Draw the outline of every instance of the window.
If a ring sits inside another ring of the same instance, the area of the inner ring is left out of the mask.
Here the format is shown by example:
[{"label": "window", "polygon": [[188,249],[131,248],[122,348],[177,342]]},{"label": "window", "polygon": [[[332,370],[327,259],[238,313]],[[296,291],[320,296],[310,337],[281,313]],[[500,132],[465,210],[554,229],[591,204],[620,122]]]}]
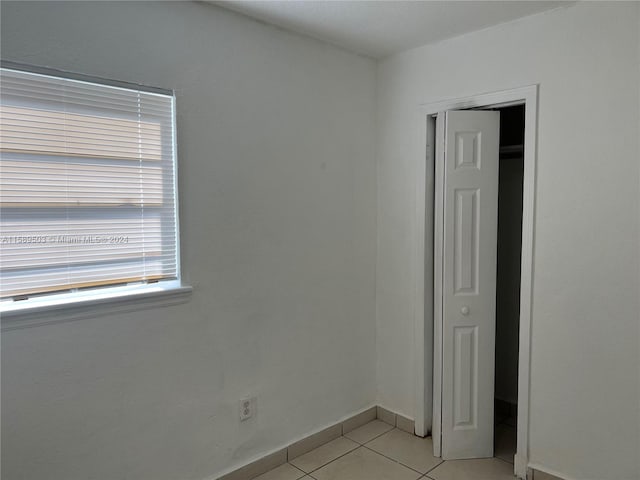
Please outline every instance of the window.
[{"label": "window", "polygon": [[82,293],[89,289],[179,280],[178,235],[176,212],[176,163],[174,133],[174,99],[173,94],[147,90],[141,87],[128,88],[1,67],[0,74],[0,292],[3,305],[53,294]]}]

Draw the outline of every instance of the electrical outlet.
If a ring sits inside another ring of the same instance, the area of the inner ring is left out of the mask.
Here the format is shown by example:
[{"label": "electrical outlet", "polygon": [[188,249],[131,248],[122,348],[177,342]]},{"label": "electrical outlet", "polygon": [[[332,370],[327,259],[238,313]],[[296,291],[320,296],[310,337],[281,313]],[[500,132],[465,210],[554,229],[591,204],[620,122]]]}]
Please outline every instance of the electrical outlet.
[{"label": "electrical outlet", "polygon": [[255,415],[257,406],[257,397],[244,397],[239,402],[239,415],[240,421],[244,421],[250,419]]}]

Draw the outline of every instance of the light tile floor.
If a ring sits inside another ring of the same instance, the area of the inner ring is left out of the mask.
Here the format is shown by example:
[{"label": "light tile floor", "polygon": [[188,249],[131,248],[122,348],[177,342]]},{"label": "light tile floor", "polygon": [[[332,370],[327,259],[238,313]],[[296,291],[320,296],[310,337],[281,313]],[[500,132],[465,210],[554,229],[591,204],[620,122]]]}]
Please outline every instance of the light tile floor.
[{"label": "light tile floor", "polygon": [[431,438],[421,438],[404,432],[378,420],[369,423],[307,453],[298,457],[279,467],[256,478],[255,480],[417,480],[513,480],[513,456],[515,452],[515,429],[507,423],[502,423],[496,426],[495,435],[495,458],[470,460],[443,461],[439,458],[433,457]]}]

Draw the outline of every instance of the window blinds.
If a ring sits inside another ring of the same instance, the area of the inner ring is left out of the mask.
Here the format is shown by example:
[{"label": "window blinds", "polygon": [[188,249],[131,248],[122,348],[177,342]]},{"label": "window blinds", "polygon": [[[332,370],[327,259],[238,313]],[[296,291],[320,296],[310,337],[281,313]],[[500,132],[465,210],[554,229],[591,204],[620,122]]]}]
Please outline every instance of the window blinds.
[{"label": "window blinds", "polygon": [[83,288],[171,279],[178,277],[175,170],[174,119],[174,96],[2,68],[0,76],[0,298],[19,297]]}]

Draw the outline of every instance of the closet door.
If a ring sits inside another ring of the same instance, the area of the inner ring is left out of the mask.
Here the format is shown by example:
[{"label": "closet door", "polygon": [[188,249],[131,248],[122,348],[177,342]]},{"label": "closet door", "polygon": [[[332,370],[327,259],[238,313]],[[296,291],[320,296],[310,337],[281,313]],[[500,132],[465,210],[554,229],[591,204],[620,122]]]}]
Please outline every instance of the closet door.
[{"label": "closet door", "polygon": [[441,452],[444,459],[493,457],[496,278],[499,139],[499,112],[485,111],[450,111],[444,113],[444,128],[438,129],[441,137],[437,144],[442,150],[437,157],[441,162],[441,207],[440,224],[442,255],[441,271],[440,328],[435,335],[440,337],[442,377],[441,404]]}]

